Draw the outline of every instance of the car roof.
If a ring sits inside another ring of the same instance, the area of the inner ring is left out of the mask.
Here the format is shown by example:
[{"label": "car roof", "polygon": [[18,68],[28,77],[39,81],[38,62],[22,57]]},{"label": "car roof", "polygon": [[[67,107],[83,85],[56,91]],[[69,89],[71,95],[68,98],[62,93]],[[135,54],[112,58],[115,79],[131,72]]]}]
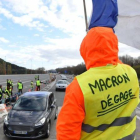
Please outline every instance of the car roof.
[{"label": "car roof", "polygon": [[33,91],[31,92],[27,92],[22,95],[22,97],[27,96],[37,96],[35,97],[39,96],[43,96],[46,97],[50,95],[52,92],[42,91]]}]

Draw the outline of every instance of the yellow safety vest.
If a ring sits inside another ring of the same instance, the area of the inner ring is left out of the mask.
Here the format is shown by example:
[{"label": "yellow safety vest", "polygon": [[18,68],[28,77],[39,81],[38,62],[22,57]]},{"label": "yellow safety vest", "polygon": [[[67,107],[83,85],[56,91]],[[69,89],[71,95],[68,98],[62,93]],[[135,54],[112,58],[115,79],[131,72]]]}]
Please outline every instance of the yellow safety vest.
[{"label": "yellow safety vest", "polygon": [[3,98],[6,99],[8,98],[8,95],[4,94],[3,93]]},{"label": "yellow safety vest", "polygon": [[22,83],[19,82],[18,85],[18,89],[22,89]]},{"label": "yellow safety vest", "polygon": [[0,87],[0,99],[2,96],[2,89]]},{"label": "yellow safety vest", "polygon": [[34,86],[34,83],[32,81],[31,83],[31,88],[35,87]]},{"label": "yellow safety vest", "polygon": [[6,92],[8,96],[11,96],[11,94],[7,88],[6,86],[5,90],[5,94]]},{"label": "yellow safety vest", "polygon": [[135,138],[136,122],[136,117],[135,110],[137,106],[139,103],[139,88],[137,75],[135,71],[129,66],[123,64],[119,64],[115,66],[112,66],[114,65],[109,66],[94,68],[89,69],[88,71],[78,76],[77,77],[78,82],[83,93],[85,106],[85,118],[82,125],[81,140],[134,140]]},{"label": "yellow safety vest", "polygon": [[40,86],[40,80],[37,80],[36,83],[37,86]]}]

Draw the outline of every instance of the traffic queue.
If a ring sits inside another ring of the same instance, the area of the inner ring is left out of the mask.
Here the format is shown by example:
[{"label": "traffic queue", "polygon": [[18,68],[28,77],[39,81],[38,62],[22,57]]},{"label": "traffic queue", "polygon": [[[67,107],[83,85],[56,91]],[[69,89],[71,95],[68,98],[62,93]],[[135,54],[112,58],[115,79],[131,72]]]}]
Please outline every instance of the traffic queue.
[{"label": "traffic queue", "polygon": [[[17,86],[17,92],[15,93],[13,93],[13,87],[14,89],[13,81],[11,79],[7,79],[6,86],[4,90],[1,84],[0,87],[0,104],[5,104],[7,105],[11,103],[11,102],[15,102],[18,98],[19,96],[23,94],[23,84],[20,79],[19,81],[18,79]],[[42,82],[39,80],[39,76],[36,80],[35,78],[36,82],[36,84],[34,84],[34,83],[32,79],[30,83],[30,87],[29,91],[35,91],[33,90],[38,91],[40,91],[40,86]],[[36,85],[36,88],[34,89],[35,86],[34,85]]]},{"label": "traffic queue", "polygon": [[[39,78],[35,78],[35,84],[32,79],[30,83],[30,81],[26,81],[26,83],[28,82],[29,91],[25,92],[27,90],[25,90],[27,86],[25,84],[24,87],[24,91],[22,91],[23,87],[22,81],[18,81],[17,85],[18,93],[15,95],[20,98],[11,106],[5,107],[5,105],[4,104],[2,110],[8,109],[8,112],[5,117],[3,123],[3,132],[6,137],[15,139],[16,138],[23,139],[21,138],[27,139],[31,139],[48,138],[50,134],[50,129],[56,118],[57,120],[58,111],[58,107],[54,93],[50,91],[43,90],[44,89],[43,84],[41,87],[41,83],[48,84],[55,80],[53,76],[51,78],[45,81],[40,81]],[[42,91],[38,91],[41,89],[42,88]],[[15,88],[13,92],[14,93],[15,92]],[[36,89],[35,87],[36,84]],[[23,92],[24,94],[21,93]]]}]

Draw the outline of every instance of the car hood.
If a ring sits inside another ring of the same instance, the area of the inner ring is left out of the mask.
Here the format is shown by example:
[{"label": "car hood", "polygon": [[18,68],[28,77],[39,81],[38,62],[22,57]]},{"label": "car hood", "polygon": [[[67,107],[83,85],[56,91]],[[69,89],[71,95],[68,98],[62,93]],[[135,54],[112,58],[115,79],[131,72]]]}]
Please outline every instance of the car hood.
[{"label": "car hood", "polygon": [[15,125],[16,121],[18,124],[18,122],[26,124],[33,124],[43,115],[43,111],[20,111],[12,110],[9,112],[8,119],[10,123],[14,123]]}]

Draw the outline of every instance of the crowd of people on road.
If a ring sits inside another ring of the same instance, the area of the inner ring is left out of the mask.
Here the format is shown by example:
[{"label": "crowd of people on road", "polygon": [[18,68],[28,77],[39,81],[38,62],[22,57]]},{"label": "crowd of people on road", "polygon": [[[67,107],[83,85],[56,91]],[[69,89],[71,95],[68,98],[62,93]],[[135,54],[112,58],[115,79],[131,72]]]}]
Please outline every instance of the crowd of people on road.
[{"label": "crowd of people on road", "polygon": [[[17,86],[17,93],[13,94],[13,87],[14,89],[13,81],[11,79],[7,79],[7,81],[6,86],[4,91],[2,85],[0,85],[0,104],[11,104],[9,103],[13,102],[17,100],[19,96],[23,94],[23,84],[20,79],[19,81],[18,79]],[[33,82],[33,80],[31,80],[30,85],[30,90],[28,91],[34,91],[34,90],[36,91],[40,91],[40,87],[42,82],[39,80],[39,76],[35,76],[35,81],[36,83]],[[36,88],[33,87],[37,86],[36,87]]]}]

